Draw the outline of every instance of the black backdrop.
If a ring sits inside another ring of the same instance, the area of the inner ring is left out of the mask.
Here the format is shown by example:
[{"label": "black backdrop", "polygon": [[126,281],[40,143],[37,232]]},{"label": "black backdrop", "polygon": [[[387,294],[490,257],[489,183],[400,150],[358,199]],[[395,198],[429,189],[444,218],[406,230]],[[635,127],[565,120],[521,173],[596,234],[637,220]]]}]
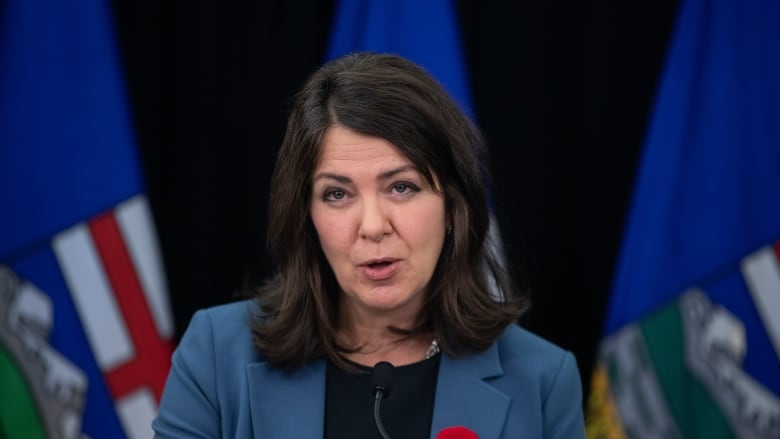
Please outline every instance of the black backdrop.
[{"label": "black backdrop", "polygon": [[[532,294],[533,307],[522,324],[576,354],[586,391],[600,333],[625,214],[654,89],[676,11],[674,0],[629,2],[589,0],[524,2],[456,0],[477,115],[492,154],[493,194],[508,262],[518,283]],[[156,2],[116,0],[114,6],[120,47],[150,199],[165,260],[175,320],[180,335],[195,309],[236,299],[236,292],[255,284],[268,275],[272,264],[265,254],[266,195],[275,153],[283,135],[288,99],[323,59],[334,3],[316,0],[232,2],[197,0],[162,5]]]}]

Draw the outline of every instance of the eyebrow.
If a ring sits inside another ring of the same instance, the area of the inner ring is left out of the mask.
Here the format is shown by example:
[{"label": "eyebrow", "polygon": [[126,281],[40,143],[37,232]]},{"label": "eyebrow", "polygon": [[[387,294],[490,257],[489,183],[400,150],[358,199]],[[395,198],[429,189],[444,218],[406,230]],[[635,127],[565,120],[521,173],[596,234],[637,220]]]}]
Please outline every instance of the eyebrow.
[{"label": "eyebrow", "polygon": [[336,181],[342,184],[348,184],[352,182],[351,178],[337,174],[330,173],[324,172],[326,173],[320,173],[316,175],[312,178],[312,183],[313,183],[319,180],[326,179],[331,179]]},{"label": "eyebrow", "polygon": [[[404,166],[397,167],[381,173],[377,176],[377,180],[387,180],[398,174],[408,171],[412,171],[417,172],[417,168],[412,165],[402,165]],[[352,181],[349,177],[338,174],[325,172],[315,175],[312,179],[312,183],[322,179],[332,179],[342,184],[350,184]]]},{"label": "eyebrow", "polygon": [[417,168],[412,165],[404,165],[399,167],[386,171],[380,174],[377,178],[377,180],[385,180],[391,178],[396,175],[408,171],[412,171],[417,172]]}]

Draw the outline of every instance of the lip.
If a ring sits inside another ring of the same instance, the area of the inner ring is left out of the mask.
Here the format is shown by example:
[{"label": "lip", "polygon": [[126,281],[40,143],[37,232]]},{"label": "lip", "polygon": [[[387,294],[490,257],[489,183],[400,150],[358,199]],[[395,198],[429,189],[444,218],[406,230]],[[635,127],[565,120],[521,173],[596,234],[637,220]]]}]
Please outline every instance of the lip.
[{"label": "lip", "polygon": [[389,279],[397,273],[400,267],[400,260],[391,258],[382,258],[380,259],[373,259],[360,264],[359,265],[360,270],[365,277],[373,281],[379,281]]}]

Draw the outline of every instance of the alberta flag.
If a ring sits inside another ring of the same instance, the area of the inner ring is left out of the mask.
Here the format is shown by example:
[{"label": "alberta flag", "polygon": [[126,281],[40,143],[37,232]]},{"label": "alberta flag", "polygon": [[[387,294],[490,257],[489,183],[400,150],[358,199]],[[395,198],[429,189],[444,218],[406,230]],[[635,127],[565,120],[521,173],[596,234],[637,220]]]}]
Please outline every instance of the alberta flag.
[{"label": "alberta flag", "polygon": [[163,272],[148,204],[145,198],[113,29],[110,2],[99,0],[6,0],[0,13],[0,408],[0,438],[149,438],[152,434],[150,425],[169,367],[172,327]]},{"label": "alberta flag", "polygon": [[780,80],[780,4],[775,0],[683,0],[656,98],[625,233],[588,408],[588,437],[593,438],[780,438]]}]

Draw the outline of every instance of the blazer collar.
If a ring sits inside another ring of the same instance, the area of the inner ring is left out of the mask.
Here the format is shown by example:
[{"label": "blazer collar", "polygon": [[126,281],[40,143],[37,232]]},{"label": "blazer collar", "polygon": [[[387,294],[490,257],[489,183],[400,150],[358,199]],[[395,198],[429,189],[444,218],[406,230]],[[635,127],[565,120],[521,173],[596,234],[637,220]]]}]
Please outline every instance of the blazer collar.
[{"label": "blazer collar", "polygon": [[[254,438],[284,438],[297,437],[312,438],[323,437],[323,421],[314,422],[310,420],[324,420],[325,384],[325,360],[309,364],[289,374],[271,367],[265,362],[252,363],[247,366],[251,415]],[[497,344],[493,344],[487,351],[461,358],[453,358],[443,354],[440,363],[430,437],[434,439],[440,430],[453,426],[464,426],[476,432],[481,439],[499,438],[505,422],[511,398],[483,380],[503,375]]]},{"label": "blazer collar", "polygon": [[461,358],[453,358],[444,354],[440,364],[431,430],[431,438],[435,438],[439,431],[447,427],[463,426],[475,432],[480,439],[500,438],[510,404],[510,397],[487,383],[485,379],[498,377],[504,374],[499,355],[498,347],[495,343],[486,351]]}]

